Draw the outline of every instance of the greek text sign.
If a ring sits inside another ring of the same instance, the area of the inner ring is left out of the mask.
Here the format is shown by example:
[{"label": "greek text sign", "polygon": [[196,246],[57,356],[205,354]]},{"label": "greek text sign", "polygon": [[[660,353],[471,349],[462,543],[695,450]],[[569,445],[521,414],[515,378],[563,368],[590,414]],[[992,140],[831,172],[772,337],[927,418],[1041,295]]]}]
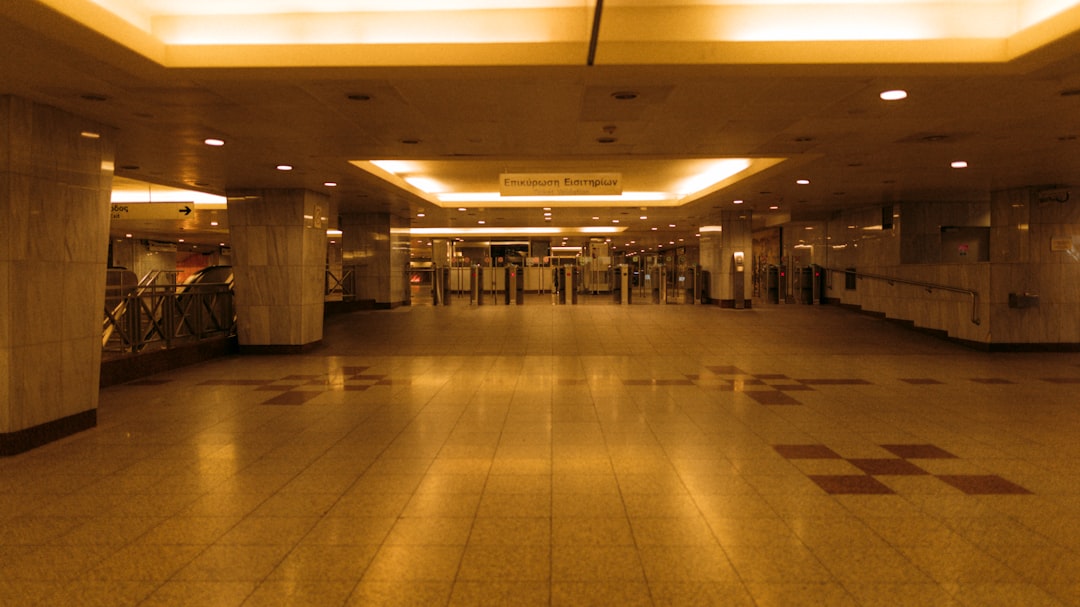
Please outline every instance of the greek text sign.
[{"label": "greek text sign", "polygon": [[568,196],[591,195],[620,195],[623,190],[622,174],[618,173],[505,173],[499,175],[499,191],[502,196]]}]

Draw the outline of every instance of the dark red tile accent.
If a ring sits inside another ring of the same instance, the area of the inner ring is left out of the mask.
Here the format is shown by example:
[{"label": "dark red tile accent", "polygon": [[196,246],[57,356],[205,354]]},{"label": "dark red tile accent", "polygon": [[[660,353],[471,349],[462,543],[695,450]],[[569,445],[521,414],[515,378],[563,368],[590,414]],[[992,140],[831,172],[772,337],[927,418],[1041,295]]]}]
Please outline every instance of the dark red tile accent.
[{"label": "dark red tile accent", "polygon": [[1015,383],[1007,379],[999,378],[972,378],[969,380],[976,383],[985,384],[997,385],[1002,384],[1011,384]]},{"label": "dark red tile accent", "polygon": [[1042,378],[1042,382],[1043,381],[1051,383],[1064,384],[1080,384],[1080,378]]},{"label": "dark red tile accent", "polygon": [[902,378],[899,380],[907,383],[917,385],[925,385],[942,384],[943,382],[934,379],[928,378]]},{"label": "dark red tile accent", "polygon": [[258,386],[272,383],[274,380],[262,380],[240,379],[225,379],[223,380],[207,380],[200,383],[197,385],[211,385],[234,386]]},{"label": "dark red tile accent", "polygon": [[781,374],[754,374],[753,377],[763,380],[784,379],[788,379],[788,376]]},{"label": "dark red tile accent", "polygon": [[324,392],[306,391],[288,391],[280,394],[262,403],[268,405],[300,405],[323,393]]},{"label": "dark red tile accent", "polygon": [[785,393],[777,390],[753,390],[741,392],[759,403],[765,405],[801,405],[802,403],[789,396]]},{"label": "dark red tile accent", "polygon": [[318,379],[324,377],[323,375],[307,374],[308,375],[298,374],[284,376],[281,380],[285,381],[292,380],[309,380]]},{"label": "dark red tile accent", "polygon": [[715,374],[738,375],[742,375],[746,373],[736,366],[706,366],[706,369]]},{"label": "dark red tile accent", "polygon": [[742,380],[735,380],[745,386],[763,386],[767,385],[766,382],[760,379],[744,379]]},{"label": "dark red tile accent", "polygon": [[368,389],[371,385],[353,385],[347,384],[343,386],[343,391],[364,391]]},{"label": "dark red tile accent", "polygon": [[295,388],[299,387],[299,384],[270,384],[268,385],[263,385],[256,388],[255,387],[255,391],[277,391],[282,392],[291,390]]},{"label": "dark red tile accent", "polygon": [[381,380],[387,377],[384,375],[374,375],[356,374],[348,377],[348,379],[355,380]]},{"label": "dark red tile accent", "polygon": [[793,385],[770,385],[770,387],[776,390],[783,391],[813,391],[813,388],[809,386],[800,384],[795,384]]},{"label": "dark red tile accent", "polygon": [[841,459],[840,455],[826,446],[821,444],[796,444],[794,445],[773,445],[773,448],[782,456],[788,459]]},{"label": "dark red tile accent", "polygon": [[1032,494],[1029,490],[996,475],[936,475],[941,480],[967,494],[974,495]]},{"label": "dark red tile accent", "polygon": [[154,386],[166,384],[171,382],[173,380],[161,379],[142,379],[128,382],[124,385],[133,386]]},{"label": "dark red tile accent", "polygon": [[823,378],[819,379],[801,379],[795,380],[807,385],[870,385],[868,381],[861,379],[831,378]]},{"label": "dark red tile accent", "polygon": [[924,475],[929,474],[924,470],[904,459],[849,459],[848,461],[868,474],[875,475]]},{"label": "dark red tile accent", "polygon": [[830,494],[895,494],[893,490],[871,476],[863,475],[809,475],[809,478]]},{"label": "dark red tile accent", "polygon": [[941,448],[931,444],[894,444],[892,445],[879,445],[883,448],[899,457],[907,459],[955,459],[958,457]]},{"label": "dark red tile accent", "polygon": [[358,374],[363,372],[370,368],[366,366],[343,366],[341,370],[343,374],[348,375]]}]

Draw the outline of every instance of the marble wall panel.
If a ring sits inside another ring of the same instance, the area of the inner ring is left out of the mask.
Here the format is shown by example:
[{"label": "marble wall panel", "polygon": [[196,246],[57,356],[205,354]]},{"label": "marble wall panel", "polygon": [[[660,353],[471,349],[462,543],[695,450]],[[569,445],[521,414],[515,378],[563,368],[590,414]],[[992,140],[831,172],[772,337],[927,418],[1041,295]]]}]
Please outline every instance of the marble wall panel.
[{"label": "marble wall panel", "polygon": [[[96,408],[100,349],[101,313],[104,303],[113,139],[110,131],[89,121],[21,99],[3,96],[0,100],[0,193],[0,241],[5,242],[0,263],[0,360],[0,431],[6,434]],[[80,132],[93,130],[101,135],[97,140],[80,137]],[[96,344],[96,349],[88,353],[87,344]]]},{"label": "marble wall panel", "polygon": [[[302,345],[320,340],[326,248],[326,230],[321,209],[327,207],[326,196],[301,190],[260,190],[229,193],[229,216],[234,247],[234,271],[239,340],[242,345]],[[304,306],[318,307],[320,319],[318,323],[311,322],[312,311]]]}]

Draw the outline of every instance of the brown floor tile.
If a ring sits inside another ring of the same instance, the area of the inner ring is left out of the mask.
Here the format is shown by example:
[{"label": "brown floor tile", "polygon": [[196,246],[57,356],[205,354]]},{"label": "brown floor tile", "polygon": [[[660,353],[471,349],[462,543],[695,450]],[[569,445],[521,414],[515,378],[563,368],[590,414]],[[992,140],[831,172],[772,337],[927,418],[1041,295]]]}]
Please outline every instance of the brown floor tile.
[{"label": "brown floor tile", "polygon": [[303,391],[291,390],[280,394],[261,403],[265,405],[300,405],[322,394],[322,392],[310,391]]},{"label": "brown floor tile", "polygon": [[904,459],[848,459],[850,463],[867,473],[873,475],[924,475],[928,473],[924,470]]},{"label": "brown floor tile", "polygon": [[801,405],[801,402],[789,396],[785,393],[777,390],[751,390],[742,392],[757,402],[764,405]]},{"label": "brown floor tile", "polygon": [[829,494],[895,494],[893,490],[870,476],[858,475],[811,475],[808,477],[816,483]]},{"label": "brown floor tile", "polygon": [[824,445],[806,444],[808,445],[773,445],[773,447],[779,454],[788,459],[841,459],[841,456],[831,449]]},{"label": "brown floor tile", "polygon": [[1030,491],[996,475],[937,475],[937,477],[946,483],[953,486],[967,494],[972,495],[1030,494]]},{"label": "brown floor tile", "polygon": [[932,444],[882,444],[881,447],[901,458],[910,459],[954,459],[958,457]]}]

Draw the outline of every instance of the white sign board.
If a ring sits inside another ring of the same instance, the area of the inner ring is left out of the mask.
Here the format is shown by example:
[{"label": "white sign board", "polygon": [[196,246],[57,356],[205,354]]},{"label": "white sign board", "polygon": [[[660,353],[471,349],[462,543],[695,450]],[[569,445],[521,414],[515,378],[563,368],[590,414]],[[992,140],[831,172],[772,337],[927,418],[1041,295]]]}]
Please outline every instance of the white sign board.
[{"label": "white sign board", "polygon": [[623,190],[623,181],[621,173],[505,173],[499,175],[499,191],[502,196],[570,196],[593,195],[621,195]]},{"label": "white sign board", "polygon": [[113,203],[111,207],[111,220],[166,220],[170,219],[181,220],[189,217],[194,210],[194,203]]}]

